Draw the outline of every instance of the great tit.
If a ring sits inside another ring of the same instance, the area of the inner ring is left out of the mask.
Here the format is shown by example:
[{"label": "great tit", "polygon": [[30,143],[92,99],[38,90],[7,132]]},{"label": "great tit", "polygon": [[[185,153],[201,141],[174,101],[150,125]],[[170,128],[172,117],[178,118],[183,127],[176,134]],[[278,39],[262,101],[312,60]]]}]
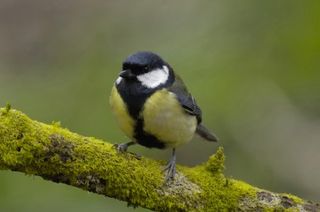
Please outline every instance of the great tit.
[{"label": "great tit", "polygon": [[188,91],[182,80],[173,70],[171,66],[155,53],[145,51],[132,54],[125,59],[122,65],[122,69],[112,89],[110,99],[110,104],[121,129],[131,140],[130,142],[116,145],[117,149],[122,152],[126,151],[128,147],[134,144],[138,144],[150,148],[158,148],[163,149],[168,148],[172,148],[172,156],[165,169],[166,173],[165,180],[174,179],[176,171],[175,165],[176,159],[175,149],[181,145],[189,142],[196,133],[206,140],[211,141],[217,141],[217,137],[206,128],[202,123],[202,118],[201,111],[194,98]]}]

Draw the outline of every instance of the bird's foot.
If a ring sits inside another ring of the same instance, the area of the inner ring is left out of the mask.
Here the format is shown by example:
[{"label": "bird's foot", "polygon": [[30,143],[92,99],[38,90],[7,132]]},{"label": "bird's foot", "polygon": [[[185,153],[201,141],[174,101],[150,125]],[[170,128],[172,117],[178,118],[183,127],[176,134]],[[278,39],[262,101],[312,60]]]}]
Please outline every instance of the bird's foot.
[{"label": "bird's foot", "polygon": [[114,144],[114,146],[112,147],[116,148],[117,151],[122,152],[126,152],[128,148],[128,147],[127,143],[123,143],[121,144]]},{"label": "bird's foot", "polygon": [[122,152],[126,152],[129,146],[133,145],[134,144],[136,143],[134,142],[130,141],[132,142],[118,144],[114,144],[113,147],[117,149],[117,151]]},{"label": "bird's foot", "polygon": [[174,180],[174,179],[176,172],[176,158],[174,153],[170,160],[166,166],[163,170],[165,173],[166,171],[165,182],[170,182],[168,181]]},{"label": "bird's foot", "polygon": [[[129,146],[130,146],[132,145],[137,143],[133,142],[127,142],[129,143],[114,144],[113,146],[118,152],[122,153],[127,152]],[[136,159],[141,160],[142,156],[135,153],[129,152],[127,153],[129,153],[133,155]]]}]

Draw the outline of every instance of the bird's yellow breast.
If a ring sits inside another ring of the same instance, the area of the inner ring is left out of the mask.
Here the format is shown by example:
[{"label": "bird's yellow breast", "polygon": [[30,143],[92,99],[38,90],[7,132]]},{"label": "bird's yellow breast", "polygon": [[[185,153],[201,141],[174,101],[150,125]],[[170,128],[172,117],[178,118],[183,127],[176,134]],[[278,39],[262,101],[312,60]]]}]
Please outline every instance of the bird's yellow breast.
[{"label": "bird's yellow breast", "polygon": [[192,139],[196,129],[197,123],[195,116],[192,116],[186,113],[178,101],[174,93],[170,92],[165,89],[163,89],[156,92],[147,99],[145,103],[143,108],[142,115],[144,122],[144,131],[145,131],[153,135],[161,141],[165,143],[167,147],[175,147],[188,142]]},{"label": "bird's yellow breast", "polygon": [[122,99],[115,86],[113,86],[111,93],[110,99],[109,99],[112,110],[113,111],[115,115],[121,130],[131,139],[135,139],[133,138],[134,134],[134,130],[135,122],[132,118],[128,112],[127,106],[126,105]]}]

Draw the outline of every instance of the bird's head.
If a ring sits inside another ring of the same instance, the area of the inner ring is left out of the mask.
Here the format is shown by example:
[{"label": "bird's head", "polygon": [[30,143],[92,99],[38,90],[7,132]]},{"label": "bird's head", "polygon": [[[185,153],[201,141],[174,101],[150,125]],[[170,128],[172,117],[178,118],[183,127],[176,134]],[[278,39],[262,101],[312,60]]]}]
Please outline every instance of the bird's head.
[{"label": "bird's head", "polygon": [[158,55],[151,52],[137,52],[127,57],[124,61],[122,65],[122,69],[116,82],[119,83],[123,80],[128,82],[133,81],[141,83],[144,87],[151,88],[155,88],[162,84],[166,83],[169,78],[172,74],[169,65]]}]

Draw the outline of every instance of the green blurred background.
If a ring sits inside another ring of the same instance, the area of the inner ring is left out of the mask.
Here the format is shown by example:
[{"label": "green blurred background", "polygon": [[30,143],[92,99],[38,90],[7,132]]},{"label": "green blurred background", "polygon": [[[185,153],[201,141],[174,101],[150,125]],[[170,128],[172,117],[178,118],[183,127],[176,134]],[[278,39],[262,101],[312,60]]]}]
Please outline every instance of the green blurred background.
[{"label": "green blurred background", "polygon": [[[206,125],[215,131],[220,138],[220,145],[224,147],[227,158],[226,165],[226,175],[242,180],[259,187],[279,192],[289,192],[311,200],[320,200],[320,62],[320,1],[255,1],[251,0],[237,1],[195,1],[191,0],[177,1],[124,0],[116,1],[28,0],[0,0],[0,105],[4,106],[6,102],[37,120],[44,122],[61,121],[62,126],[84,135],[93,136],[113,142],[122,142],[127,140],[118,128],[109,108],[107,100],[114,80],[121,68],[121,62],[128,55],[139,50],[150,50],[156,52],[169,62],[182,77],[202,108]],[[124,203],[67,186],[44,181],[40,178],[7,171],[0,171],[0,211],[53,211],[133,211]],[[191,166],[202,162],[215,152],[217,145],[196,139],[178,150],[178,163]],[[167,159],[171,151],[151,150],[136,146],[131,150],[155,159]],[[138,207],[137,211],[146,211]]]}]

